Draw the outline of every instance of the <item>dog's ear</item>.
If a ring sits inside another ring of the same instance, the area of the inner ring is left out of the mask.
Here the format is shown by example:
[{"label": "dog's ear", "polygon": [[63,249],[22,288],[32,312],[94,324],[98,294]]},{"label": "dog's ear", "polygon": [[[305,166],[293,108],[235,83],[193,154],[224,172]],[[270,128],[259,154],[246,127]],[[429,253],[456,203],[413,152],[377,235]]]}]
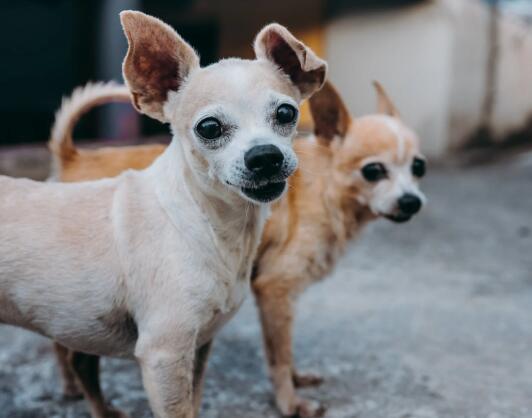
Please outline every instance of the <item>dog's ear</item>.
[{"label": "dog's ear", "polygon": [[383,86],[377,81],[373,81],[373,85],[375,89],[377,94],[378,104],[378,112],[380,113],[399,118],[400,116],[398,111],[386,92]]},{"label": "dog's ear", "polygon": [[199,58],[193,48],[188,44],[168,25],[158,19],[136,11],[122,11],[119,16],[129,45],[128,51],[123,63],[123,75],[132,95],[134,106],[141,112],[163,122],[169,122],[165,116],[163,107],[170,91],[177,91],[190,72],[199,67]]},{"label": "dog's ear", "polygon": [[337,136],[341,138],[345,137],[350,124],[351,118],[349,111],[335,88],[329,81],[326,81],[322,88],[309,99],[310,108],[314,124],[314,132],[316,137],[331,140]]},{"label": "dog's ear", "polygon": [[314,52],[304,44],[293,36],[285,27],[274,23],[266,26],[259,32],[255,40],[254,47],[256,57],[260,59],[266,59],[274,63],[283,73],[287,75],[299,91],[301,95],[301,99],[306,99],[322,86],[326,76],[327,68],[327,63],[323,60],[316,56]]}]

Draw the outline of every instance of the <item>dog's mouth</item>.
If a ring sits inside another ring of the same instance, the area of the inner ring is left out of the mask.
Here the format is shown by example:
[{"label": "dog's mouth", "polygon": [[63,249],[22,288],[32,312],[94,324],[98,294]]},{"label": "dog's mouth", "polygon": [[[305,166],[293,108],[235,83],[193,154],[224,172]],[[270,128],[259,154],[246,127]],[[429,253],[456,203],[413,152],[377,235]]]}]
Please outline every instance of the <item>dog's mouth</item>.
[{"label": "dog's mouth", "polygon": [[409,221],[412,217],[412,215],[407,214],[400,212],[399,213],[390,215],[385,215],[386,218],[396,223],[403,223]]},{"label": "dog's mouth", "polygon": [[286,185],[286,181],[282,181],[276,182],[269,183],[265,185],[254,187],[241,187],[242,193],[248,198],[261,203],[267,203],[271,202],[276,199],[282,195],[285,189]]}]

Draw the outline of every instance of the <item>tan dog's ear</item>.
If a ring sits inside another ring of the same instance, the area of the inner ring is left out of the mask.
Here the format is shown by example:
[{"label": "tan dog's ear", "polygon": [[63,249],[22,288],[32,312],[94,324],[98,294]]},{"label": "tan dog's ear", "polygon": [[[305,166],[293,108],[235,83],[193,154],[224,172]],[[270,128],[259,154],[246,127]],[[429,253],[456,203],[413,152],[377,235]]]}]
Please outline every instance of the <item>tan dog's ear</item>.
[{"label": "tan dog's ear", "polygon": [[188,44],[168,25],[158,19],[136,11],[124,11],[120,13],[121,21],[129,46],[123,65],[123,76],[131,92],[135,107],[141,112],[162,122],[169,122],[164,114],[163,106],[167,99],[169,91],[178,91],[183,81],[192,70],[199,67],[199,59],[192,47]]},{"label": "tan dog's ear", "polygon": [[377,81],[373,81],[373,85],[376,91],[378,100],[378,112],[380,113],[399,118],[400,116],[395,106],[387,94],[383,86]]},{"label": "tan dog's ear", "polygon": [[260,59],[266,59],[272,62],[279,67],[282,72],[286,74],[297,88],[301,95],[301,99],[306,99],[322,86],[326,76],[327,68],[327,63],[323,60],[316,56],[314,52],[304,44],[295,38],[285,27],[274,23],[266,26],[259,32],[255,40],[254,47],[256,57]]},{"label": "tan dog's ear", "polygon": [[338,93],[332,84],[327,80],[321,89],[309,99],[310,108],[314,123],[314,130],[316,137],[330,140],[337,136],[342,138],[346,135],[351,119],[349,111]]}]

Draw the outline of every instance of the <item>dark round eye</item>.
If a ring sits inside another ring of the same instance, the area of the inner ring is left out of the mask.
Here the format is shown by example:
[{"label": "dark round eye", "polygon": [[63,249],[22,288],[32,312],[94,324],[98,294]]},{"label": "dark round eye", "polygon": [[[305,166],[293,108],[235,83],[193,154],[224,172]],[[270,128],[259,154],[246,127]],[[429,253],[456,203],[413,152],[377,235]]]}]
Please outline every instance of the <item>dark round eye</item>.
[{"label": "dark round eye", "polygon": [[425,161],[421,159],[416,157],[413,161],[411,169],[413,175],[420,178],[424,176],[426,172],[426,165]]},{"label": "dark round eye", "polygon": [[276,120],[281,124],[286,124],[291,123],[296,119],[297,115],[297,109],[292,106],[288,104],[282,104],[277,108],[276,113]]},{"label": "dark round eye", "polygon": [[385,166],[381,163],[369,163],[362,168],[362,173],[364,177],[367,181],[375,182],[387,177],[387,172]]},{"label": "dark round eye", "polygon": [[220,121],[213,117],[209,117],[200,121],[196,126],[195,130],[202,138],[211,140],[218,138],[222,135],[222,126]]}]

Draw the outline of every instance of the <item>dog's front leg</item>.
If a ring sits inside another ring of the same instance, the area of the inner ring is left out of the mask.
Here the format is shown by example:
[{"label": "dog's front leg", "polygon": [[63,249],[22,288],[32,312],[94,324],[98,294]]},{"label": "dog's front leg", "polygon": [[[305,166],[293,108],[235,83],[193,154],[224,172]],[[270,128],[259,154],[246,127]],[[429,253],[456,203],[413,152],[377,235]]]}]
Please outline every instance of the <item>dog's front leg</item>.
[{"label": "dog's front leg", "polygon": [[153,335],[145,336],[140,336],[135,352],[141,369],[143,381],[153,413],[156,418],[194,418],[194,400],[193,393],[194,371],[197,331],[185,332],[180,331],[178,335],[153,338]]},{"label": "dog's front leg", "polygon": [[296,392],[295,384],[298,378],[294,372],[292,348],[293,308],[292,289],[289,280],[278,279],[274,277],[263,277],[259,276],[253,284],[253,289],[259,310],[266,354],[271,378],[274,388],[277,407],[284,416],[297,416],[303,418],[311,418],[323,416],[325,408],[316,402],[299,397]]}]

